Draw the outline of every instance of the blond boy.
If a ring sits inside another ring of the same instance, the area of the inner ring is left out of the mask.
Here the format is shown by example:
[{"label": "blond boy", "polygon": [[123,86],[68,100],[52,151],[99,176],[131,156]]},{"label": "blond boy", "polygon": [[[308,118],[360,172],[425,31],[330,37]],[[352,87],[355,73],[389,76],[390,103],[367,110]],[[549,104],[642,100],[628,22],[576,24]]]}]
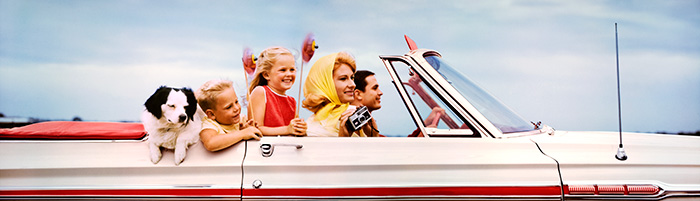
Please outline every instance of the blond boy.
[{"label": "blond boy", "polygon": [[245,121],[245,118],[241,116],[241,107],[239,103],[231,81],[225,80],[211,80],[202,85],[197,91],[196,96],[200,106],[207,116],[203,119],[202,128],[200,132],[200,138],[205,148],[210,151],[219,151],[235,144],[242,140],[248,140],[252,139],[259,140],[261,135],[253,120]]}]

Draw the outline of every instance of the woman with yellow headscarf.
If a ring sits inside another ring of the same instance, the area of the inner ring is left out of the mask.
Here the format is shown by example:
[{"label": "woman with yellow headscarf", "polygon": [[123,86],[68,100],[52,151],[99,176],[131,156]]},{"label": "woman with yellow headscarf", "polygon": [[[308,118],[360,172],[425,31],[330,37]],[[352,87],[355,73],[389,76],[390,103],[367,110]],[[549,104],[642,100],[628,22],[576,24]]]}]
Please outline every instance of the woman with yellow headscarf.
[{"label": "woman with yellow headscarf", "polygon": [[349,54],[345,52],[340,52],[324,56],[317,60],[311,68],[304,84],[304,93],[305,99],[302,103],[303,107],[315,113],[307,119],[308,126],[307,131],[307,136],[340,137],[355,136],[366,137],[363,132],[357,131],[350,134],[345,126],[345,122],[350,115],[354,112],[356,108],[350,104],[354,99],[353,93],[355,86],[353,79],[356,67],[354,58]]}]

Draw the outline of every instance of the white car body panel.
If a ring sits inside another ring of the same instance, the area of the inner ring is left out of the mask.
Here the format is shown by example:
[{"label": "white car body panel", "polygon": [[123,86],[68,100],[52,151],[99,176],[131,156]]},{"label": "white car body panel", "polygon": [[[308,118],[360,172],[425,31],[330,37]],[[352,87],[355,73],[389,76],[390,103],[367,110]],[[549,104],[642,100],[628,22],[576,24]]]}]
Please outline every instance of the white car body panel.
[{"label": "white car body panel", "polygon": [[[555,162],[538,151],[534,143],[525,138],[503,140],[475,138],[452,139],[444,138],[316,138],[268,137],[258,141],[249,141],[247,156],[244,165],[245,177],[243,181],[244,198],[271,199],[290,198],[288,195],[275,195],[277,189],[292,189],[299,191],[322,189],[337,189],[350,190],[357,188],[415,187],[468,186],[480,187],[485,186],[559,186],[559,181]],[[271,156],[264,157],[259,147],[263,144],[295,144],[304,145],[300,150],[291,146],[277,146]],[[365,198],[372,195],[356,192],[352,198]],[[257,179],[263,184],[256,189],[253,184]],[[309,196],[292,197],[293,198],[323,197],[319,195]],[[513,154],[512,149],[523,150]],[[523,170],[527,170],[528,174],[522,174]],[[247,192],[256,195],[246,196]]]},{"label": "white car body panel", "polygon": [[[248,154],[244,167],[246,175],[244,188],[249,186],[255,178],[263,181],[264,186],[276,187],[373,186],[399,186],[409,183],[419,186],[426,185],[506,184],[559,185],[558,176],[556,172],[556,163],[540,153],[532,142],[526,139],[501,140],[473,138],[454,139],[438,138],[423,139],[418,138],[306,138],[265,138],[260,141],[249,141]],[[264,143],[280,143],[303,144],[302,150],[291,147],[277,147],[271,157],[262,156],[259,145]],[[522,175],[520,168],[532,166],[533,172],[527,175]],[[523,149],[516,155],[507,151],[499,151],[499,149]],[[512,164],[517,164],[515,168]]]},{"label": "white car body panel", "polygon": [[[31,141],[18,142],[14,141],[0,141],[0,179],[0,189],[7,190],[25,189],[38,190],[71,189],[182,189],[199,188],[222,189],[239,189],[242,176],[240,167],[245,151],[244,146],[237,145],[217,153],[208,152],[200,143],[190,147],[185,162],[178,166],[174,166],[173,151],[164,151],[162,160],[158,164],[154,164],[149,160],[148,143],[145,141],[117,142],[105,141],[101,142],[77,141],[63,142],[45,141],[41,142]],[[235,197],[240,197],[240,192],[230,192]]]},{"label": "white car body panel", "polygon": [[560,165],[563,182],[569,185],[615,185],[654,184],[665,190],[662,194],[673,191],[684,192],[678,194],[700,194],[700,146],[700,138],[695,137],[668,135],[627,133],[623,133],[624,146],[629,158],[623,162],[614,158],[618,146],[616,142],[619,138],[618,133],[610,132],[576,132],[558,131],[552,136],[537,136],[533,138],[547,154],[557,159]]},{"label": "white car body panel", "polygon": [[[618,147],[616,141],[619,137],[618,133],[610,132],[570,132],[558,131],[552,136],[537,136],[533,138],[547,154],[557,159],[561,165],[562,171],[562,177],[566,181],[616,180],[621,181],[638,179],[642,174],[644,178],[662,182],[682,185],[697,184],[700,179],[700,138],[683,136],[651,134],[643,134],[627,133],[623,134],[624,146],[629,158],[624,161],[617,160],[614,156]],[[672,168],[673,172],[663,171],[657,171]]]}]

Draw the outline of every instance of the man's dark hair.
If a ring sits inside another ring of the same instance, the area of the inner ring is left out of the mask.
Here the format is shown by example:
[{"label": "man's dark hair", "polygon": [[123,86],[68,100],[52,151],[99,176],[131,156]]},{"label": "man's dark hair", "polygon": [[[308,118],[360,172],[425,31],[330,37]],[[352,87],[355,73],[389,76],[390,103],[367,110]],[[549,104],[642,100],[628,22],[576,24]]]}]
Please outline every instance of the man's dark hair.
[{"label": "man's dark hair", "polygon": [[372,72],[367,70],[358,70],[355,74],[354,79],[355,80],[353,80],[356,86],[355,90],[356,89],[357,89],[363,92],[365,92],[366,84],[367,86],[366,77],[371,76],[376,74]]}]

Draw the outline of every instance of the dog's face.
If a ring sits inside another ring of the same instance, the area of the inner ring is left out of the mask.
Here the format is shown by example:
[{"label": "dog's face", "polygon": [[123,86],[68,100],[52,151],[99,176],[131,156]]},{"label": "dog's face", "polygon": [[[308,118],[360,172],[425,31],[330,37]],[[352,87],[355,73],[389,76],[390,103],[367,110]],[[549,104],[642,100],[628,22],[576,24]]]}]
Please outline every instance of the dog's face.
[{"label": "dog's face", "polygon": [[145,103],[146,110],[158,119],[164,118],[168,123],[172,124],[185,125],[190,121],[192,121],[197,108],[197,101],[191,89],[187,88],[173,88],[162,86],[155,91],[154,93]]}]

